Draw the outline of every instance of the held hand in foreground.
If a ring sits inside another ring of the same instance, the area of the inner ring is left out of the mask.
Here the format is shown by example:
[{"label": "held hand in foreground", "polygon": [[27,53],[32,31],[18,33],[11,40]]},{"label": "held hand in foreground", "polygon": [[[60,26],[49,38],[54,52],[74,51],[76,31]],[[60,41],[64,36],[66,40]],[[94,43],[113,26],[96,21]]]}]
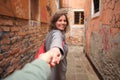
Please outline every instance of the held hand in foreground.
[{"label": "held hand in foreground", "polygon": [[50,51],[51,55],[52,53],[53,58],[50,64],[51,66],[55,66],[57,63],[58,65],[61,59],[61,54],[59,48],[52,48]]},{"label": "held hand in foreground", "polygon": [[51,50],[43,54],[41,54],[40,53],[39,58],[47,62],[50,66],[50,67],[54,67],[57,63],[58,65],[61,58],[61,54],[56,50],[58,49],[51,49]]}]

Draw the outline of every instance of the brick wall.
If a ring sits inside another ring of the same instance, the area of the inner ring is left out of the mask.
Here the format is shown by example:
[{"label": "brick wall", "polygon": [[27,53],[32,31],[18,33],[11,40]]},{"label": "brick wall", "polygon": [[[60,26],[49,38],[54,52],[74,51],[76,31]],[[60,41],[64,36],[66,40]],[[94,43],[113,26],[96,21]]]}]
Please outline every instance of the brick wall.
[{"label": "brick wall", "polygon": [[86,3],[85,10],[86,32],[86,44],[85,49],[88,56],[100,74],[102,76],[103,80],[119,80],[120,78],[120,45],[120,13],[119,9],[120,10],[119,6],[120,2],[119,0],[108,0],[110,1],[104,0],[100,0],[100,14],[96,17],[92,18],[91,13],[92,9],[91,4],[93,0],[87,0]]},{"label": "brick wall", "polygon": [[44,38],[46,34],[47,30],[45,27],[47,25],[45,24],[41,26],[40,27],[40,23],[36,21],[30,21],[22,19],[9,17],[1,15],[0,16],[0,78],[3,78],[7,76],[15,70],[22,68],[26,63],[31,62],[34,58],[34,54],[35,56],[36,51],[41,43],[41,42]]}]

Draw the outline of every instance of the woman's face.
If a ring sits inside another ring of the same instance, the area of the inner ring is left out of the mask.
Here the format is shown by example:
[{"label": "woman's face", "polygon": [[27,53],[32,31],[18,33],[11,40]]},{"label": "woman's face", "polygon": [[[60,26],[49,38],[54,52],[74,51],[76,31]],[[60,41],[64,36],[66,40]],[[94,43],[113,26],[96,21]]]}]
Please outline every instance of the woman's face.
[{"label": "woman's face", "polygon": [[55,25],[56,25],[57,29],[62,30],[64,30],[67,24],[66,18],[63,14],[57,21]]}]

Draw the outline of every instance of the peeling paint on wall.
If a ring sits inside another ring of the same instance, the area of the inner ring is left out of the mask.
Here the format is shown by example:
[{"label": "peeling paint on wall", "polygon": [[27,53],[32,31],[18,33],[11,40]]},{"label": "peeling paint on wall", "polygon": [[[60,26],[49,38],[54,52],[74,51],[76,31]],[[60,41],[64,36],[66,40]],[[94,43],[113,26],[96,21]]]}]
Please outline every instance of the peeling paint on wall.
[{"label": "peeling paint on wall", "polygon": [[[97,32],[97,31],[92,32],[90,40],[90,56],[89,56],[92,61],[98,70],[101,74],[103,76],[104,80],[108,79],[112,80],[114,79],[118,79],[120,78],[119,74],[120,76],[120,71],[119,73],[120,69],[119,67],[120,61],[119,63],[120,59],[118,58],[120,51],[120,45],[119,43],[120,39],[119,39],[120,37],[118,37],[118,34],[116,35],[118,38],[117,41],[116,41],[112,42],[114,41],[112,40],[116,40],[116,37],[112,38],[110,35],[110,32],[108,27],[104,25],[104,27],[102,27],[101,26],[100,31]],[[112,45],[115,43],[113,42],[116,42],[118,45],[116,46]]]},{"label": "peeling paint on wall", "polygon": [[[100,15],[98,17],[92,18],[91,19],[90,11],[91,13],[90,7],[91,9],[91,1],[93,0],[87,0],[86,2],[85,11],[85,15],[88,15],[86,16],[85,17],[86,21],[85,26],[86,24],[86,44],[85,49],[88,56],[92,62],[95,66],[98,71],[102,76],[104,80],[119,80],[120,78],[120,9],[119,4],[120,6],[120,0],[101,0]],[[90,4],[89,6],[88,8],[88,4]]]},{"label": "peeling paint on wall", "polygon": [[111,39],[110,34],[110,30],[109,26],[105,25],[102,25],[100,29],[99,28],[99,33],[101,36],[103,48],[105,51],[109,51],[112,47],[112,43],[110,39]]}]

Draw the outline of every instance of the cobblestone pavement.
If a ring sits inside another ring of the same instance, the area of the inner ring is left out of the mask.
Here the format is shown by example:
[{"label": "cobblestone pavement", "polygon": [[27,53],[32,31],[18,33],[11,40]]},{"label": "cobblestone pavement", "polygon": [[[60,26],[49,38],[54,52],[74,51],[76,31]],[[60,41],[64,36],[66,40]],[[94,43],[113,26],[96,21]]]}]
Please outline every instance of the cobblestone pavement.
[{"label": "cobblestone pavement", "polygon": [[85,54],[83,52],[83,47],[81,46],[69,46],[69,50],[67,58],[68,65],[67,66],[67,73],[66,74],[67,80],[99,80],[92,68],[89,63],[86,57],[85,58]]}]

